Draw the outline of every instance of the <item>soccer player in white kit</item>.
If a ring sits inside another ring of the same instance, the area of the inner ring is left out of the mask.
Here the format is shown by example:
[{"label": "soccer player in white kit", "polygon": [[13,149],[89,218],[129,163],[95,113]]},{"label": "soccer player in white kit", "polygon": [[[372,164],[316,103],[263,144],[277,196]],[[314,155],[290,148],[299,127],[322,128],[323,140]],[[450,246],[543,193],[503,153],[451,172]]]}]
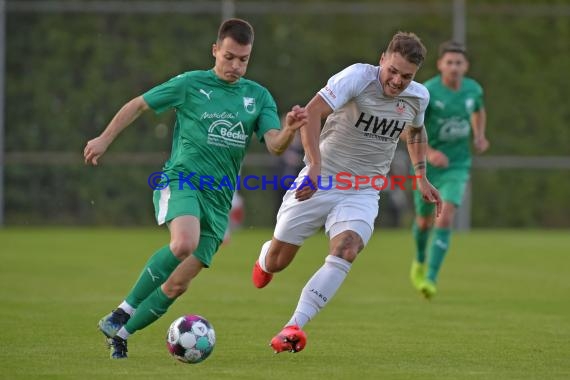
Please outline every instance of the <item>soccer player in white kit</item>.
[{"label": "soccer player in white kit", "polygon": [[[426,201],[436,203],[438,213],[441,207],[439,193],[429,182],[425,176],[427,137],[423,124],[425,111],[429,100],[429,93],[423,85],[412,80],[425,58],[426,49],[414,33],[397,32],[380,58],[379,66],[359,63],[350,66],[330,78],[326,84],[307,105],[308,124],[302,132],[306,166],[301,171],[295,183],[297,188],[288,190],[278,213],[273,239],[263,244],[259,257],[253,268],[252,279],[256,288],[262,288],[270,282],[274,273],[282,270],[290,264],[304,241],[324,226],[330,240],[329,252],[322,267],[318,269],[302,290],[296,310],[281,332],[270,341],[275,352],[300,352],[306,345],[306,336],[302,329],[331,299],[344,280],[353,262],[371,237],[378,212],[379,189],[382,185],[377,179],[387,175],[400,135],[405,132],[409,154],[415,169],[415,183]],[[321,132],[322,119],[326,120]]]}]

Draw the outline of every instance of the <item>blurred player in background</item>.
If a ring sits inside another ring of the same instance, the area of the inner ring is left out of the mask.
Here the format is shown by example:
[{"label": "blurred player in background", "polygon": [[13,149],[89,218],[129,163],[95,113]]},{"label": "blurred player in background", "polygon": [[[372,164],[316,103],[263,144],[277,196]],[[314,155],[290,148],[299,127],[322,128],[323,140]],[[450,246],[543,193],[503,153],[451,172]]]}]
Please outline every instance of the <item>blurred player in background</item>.
[{"label": "blurred player in background", "polygon": [[[414,192],[416,216],[413,226],[413,234],[416,245],[416,256],[412,264],[410,276],[413,286],[429,299],[437,293],[436,284],[439,271],[449,248],[451,230],[456,210],[460,205],[470,176],[471,160],[471,142],[476,153],[481,153],[489,149],[489,143],[485,135],[486,119],[482,87],[474,80],[464,76],[468,69],[469,64],[465,47],[461,44],[451,41],[441,44],[437,64],[440,74],[424,83],[430,93],[430,100],[426,112],[425,126],[428,135],[427,166],[427,176],[440,192],[443,202],[442,213],[435,217],[433,205],[424,201],[420,192]],[[433,235],[430,243],[432,229]]]},{"label": "blurred player in background", "polygon": [[[306,110],[296,105],[287,115],[282,129],[275,102],[267,89],[252,81],[243,78],[249,62],[254,38],[253,28],[246,21],[231,18],[220,25],[217,40],[211,49],[216,62],[213,69],[183,73],[131,100],[121,108],[100,136],[88,142],[84,150],[85,163],[95,165],[118,134],[150,108],[158,113],[170,109],[177,110],[171,155],[163,170],[170,180],[159,182],[153,196],[158,225],[167,224],[170,232],[170,243],[161,248],[150,257],[130,292],[113,312],[102,318],[98,325],[111,347],[111,358],[119,359],[127,357],[127,337],[155,321],[164,314],[172,303],[187,290],[190,283],[202,269],[211,265],[212,259],[224,237],[238,173],[254,132],[272,154],[280,154],[287,148],[299,128],[306,124]],[[195,173],[189,180],[192,186],[179,180],[179,172],[186,176]],[[213,187],[204,186],[200,180],[205,177],[212,178]]]},{"label": "blurred player in background", "polygon": [[[358,63],[346,68],[329,79],[327,84],[313,98],[307,106],[309,122],[301,131],[306,166],[302,169],[296,181],[297,184],[309,183],[313,186],[300,186],[287,192],[278,214],[273,239],[263,244],[259,257],[254,264],[252,279],[256,288],[263,288],[272,280],[274,273],[281,271],[291,263],[303,242],[323,227],[330,240],[328,254],[322,267],[317,270],[302,290],[296,309],[282,331],[270,341],[275,352],[298,352],[306,346],[306,336],[302,329],[332,298],[343,282],[359,252],[363,249],[372,235],[378,208],[379,193],[370,184],[345,190],[337,188],[333,178],[339,173],[344,172],[369,178],[379,175],[387,176],[400,135],[406,130],[408,151],[418,177],[417,183],[421,193],[427,201],[441,204],[438,193],[425,176],[427,137],[423,126],[424,112],[429,100],[427,88],[412,80],[425,58],[426,50],[416,34],[399,32],[394,36],[380,59],[380,66]],[[321,189],[321,185],[327,187],[330,175],[334,184],[329,190]],[[321,122],[324,118],[326,121],[321,133]]]},{"label": "blurred player in background", "polygon": [[244,221],[245,217],[245,206],[243,197],[236,190],[233,195],[231,207],[229,215],[229,222],[224,235],[223,244],[229,244],[231,240],[232,233],[241,227]]}]

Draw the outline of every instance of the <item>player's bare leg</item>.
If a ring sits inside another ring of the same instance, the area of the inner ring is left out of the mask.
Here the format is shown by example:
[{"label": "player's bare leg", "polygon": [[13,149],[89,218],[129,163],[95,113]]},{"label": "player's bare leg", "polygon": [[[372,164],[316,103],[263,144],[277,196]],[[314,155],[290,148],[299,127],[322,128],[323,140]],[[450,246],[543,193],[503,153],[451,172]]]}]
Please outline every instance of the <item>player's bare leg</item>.
[{"label": "player's bare leg", "polygon": [[287,351],[295,353],[304,349],[307,339],[302,329],[309,321],[313,319],[330,300],[341,286],[349,271],[352,263],[356,258],[358,254],[364,247],[364,242],[358,233],[350,230],[346,230],[333,237],[330,242],[329,254],[326,258],[324,264],[311,278],[302,290],[298,304],[293,315],[282,331],[273,338],[270,344],[276,353]]},{"label": "player's bare leg", "polygon": [[255,262],[252,273],[252,280],[256,288],[263,288],[273,279],[273,274],[286,268],[291,263],[300,247],[296,245],[280,241],[274,237],[271,241],[265,242],[262,247],[259,258]]}]

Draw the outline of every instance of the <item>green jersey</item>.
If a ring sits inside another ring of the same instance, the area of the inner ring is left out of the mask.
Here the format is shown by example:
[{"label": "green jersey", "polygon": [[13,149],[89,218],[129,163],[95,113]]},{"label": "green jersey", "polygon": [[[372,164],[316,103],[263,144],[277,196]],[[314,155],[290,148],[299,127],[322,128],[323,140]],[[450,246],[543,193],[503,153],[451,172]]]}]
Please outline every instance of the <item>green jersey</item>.
[{"label": "green jersey", "polygon": [[181,190],[198,190],[215,204],[229,210],[239,171],[254,132],[262,143],[263,136],[269,129],[280,129],[280,122],[275,102],[267,89],[252,81],[242,78],[231,84],[219,79],[213,70],[187,72],[179,75],[143,94],[143,98],[155,112],[160,113],[171,108],[176,109],[176,114],[171,155],[163,170],[170,180],[171,186],[176,185]]},{"label": "green jersey", "polygon": [[449,167],[444,169],[428,166],[428,171],[438,171],[452,169],[462,169],[469,170],[471,166],[471,143],[472,139],[471,120],[471,114],[484,108],[482,87],[473,79],[464,77],[458,90],[453,90],[447,87],[442,83],[441,76],[437,75],[424,83],[430,94],[430,100],[425,115],[425,123],[429,146],[444,153],[449,158]]}]

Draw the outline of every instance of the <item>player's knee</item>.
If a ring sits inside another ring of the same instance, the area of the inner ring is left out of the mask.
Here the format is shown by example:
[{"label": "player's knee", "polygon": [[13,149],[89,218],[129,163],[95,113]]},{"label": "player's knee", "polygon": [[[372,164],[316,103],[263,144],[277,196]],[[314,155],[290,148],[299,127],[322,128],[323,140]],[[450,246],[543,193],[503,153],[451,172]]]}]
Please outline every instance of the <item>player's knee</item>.
[{"label": "player's knee", "polygon": [[435,223],[437,228],[451,228],[453,223],[455,214],[454,211],[454,207],[450,205],[444,204],[444,206],[442,212],[437,218]]},{"label": "player's knee", "polygon": [[183,260],[189,256],[194,252],[197,247],[197,242],[192,239],[184,238],[178,239],[173,239],[170,244],[170,248],[174,255],[178,258]]},{"label": "player's knee", "polygon": [[164,284],[163,289],[163,291],[168,298],[176,298],[180,296],[185,293],[188,288],[189,283],[184,283],[176,281],[168,281]]},{"label": "player's knee", "polygon": [[433,222],[432,221],[431,219],[422,217],[418,217],[417,219],[416,217],[416,224],[419,230],[426,230],[430,228],[431,227]]},{"label": "player's knee", "polygon": [[436,227],[441,228],[451,228],[453,221],[453,217],[452,217],[445,215],[442,214],[438,219],[436,225]]},{"label": "player's knee", "polygon": [[342,235],[341,239],[335,239],[332,245],[330,254],[337,257],[341,258],[351,263],[355,260],[359,252],[364,248],[364,244],[361,237],[356,233],[352,231],[347,231]]}]

